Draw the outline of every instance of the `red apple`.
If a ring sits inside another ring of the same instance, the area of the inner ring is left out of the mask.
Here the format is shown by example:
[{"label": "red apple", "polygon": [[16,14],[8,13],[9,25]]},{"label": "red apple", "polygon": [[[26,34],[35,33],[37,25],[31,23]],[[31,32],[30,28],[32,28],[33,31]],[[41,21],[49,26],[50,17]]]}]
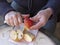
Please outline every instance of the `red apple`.
[{"label": "red apple", "polygon": [[34,22],[30,19],[27,17],[23,19],[25,20],[24,21],[25,27],[30,28],[33,24]]}]

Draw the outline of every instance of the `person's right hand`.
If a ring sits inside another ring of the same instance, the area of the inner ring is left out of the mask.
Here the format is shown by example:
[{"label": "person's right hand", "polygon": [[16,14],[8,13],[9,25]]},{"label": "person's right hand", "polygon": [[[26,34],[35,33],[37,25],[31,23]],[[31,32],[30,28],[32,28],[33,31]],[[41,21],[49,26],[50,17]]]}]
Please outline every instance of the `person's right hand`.
[{"label": "person's right hand", "polygon": [[20,13],[18,12],[10,11],[12,12],[7,13],[5,16],[5,23],[6,23],[11,26],[17,26],[21,24],[22,22],[22,18]]}]

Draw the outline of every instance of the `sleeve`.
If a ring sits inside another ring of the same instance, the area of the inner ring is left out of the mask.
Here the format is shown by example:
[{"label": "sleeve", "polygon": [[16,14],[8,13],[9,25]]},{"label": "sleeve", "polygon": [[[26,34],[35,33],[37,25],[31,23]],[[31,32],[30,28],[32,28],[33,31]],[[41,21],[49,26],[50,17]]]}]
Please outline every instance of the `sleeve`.
[{"label": "sleeve", "polygon": [[4,15],[8,12],[14,10],[9,4],[6,0],[0,0],[0,15]]},{"label": "sleeve", "polygon": [[51,8],[53,12],[53,15],[55,15],[59,12],[60,8],[60,0],[48,0],[47,4],[41,9]]}]

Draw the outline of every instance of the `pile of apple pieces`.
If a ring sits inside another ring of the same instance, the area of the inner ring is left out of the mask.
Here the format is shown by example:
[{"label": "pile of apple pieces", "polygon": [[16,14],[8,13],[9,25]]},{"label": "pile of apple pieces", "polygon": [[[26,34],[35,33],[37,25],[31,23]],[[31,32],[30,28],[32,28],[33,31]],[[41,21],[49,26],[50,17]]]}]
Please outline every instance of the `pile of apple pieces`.
[{"label": "pile of apple pieces", "polygon": [[33,25],[33,21],[27,18],[24,19],[24,23],[25,27],[24,25],[24,31],[22,33],[21,30],[14,30],[10,31],[10,38],[15,41],[18,42],[22,41],[23,39],[28,42],[32,42],[34,40],[35,36],[27,30]]}]

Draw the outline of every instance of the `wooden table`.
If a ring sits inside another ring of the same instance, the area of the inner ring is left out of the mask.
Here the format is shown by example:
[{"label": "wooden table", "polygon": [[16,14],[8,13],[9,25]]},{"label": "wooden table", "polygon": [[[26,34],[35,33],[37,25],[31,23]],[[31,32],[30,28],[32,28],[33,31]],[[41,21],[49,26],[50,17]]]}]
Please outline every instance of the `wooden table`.
[{"label": "wooden table", "polygon": [[3,25],[4,26],[0,26],[0,45],[55,45],[55,43],[47,36],[43,33],[41,32],[39,32],[36,38],[36,41],[29,43],[25,44],[17,43],[14,42],[14,43],[10,41],[9,42],[8,36],[8,32],[6,31],[13,29],[11,27]]}]

